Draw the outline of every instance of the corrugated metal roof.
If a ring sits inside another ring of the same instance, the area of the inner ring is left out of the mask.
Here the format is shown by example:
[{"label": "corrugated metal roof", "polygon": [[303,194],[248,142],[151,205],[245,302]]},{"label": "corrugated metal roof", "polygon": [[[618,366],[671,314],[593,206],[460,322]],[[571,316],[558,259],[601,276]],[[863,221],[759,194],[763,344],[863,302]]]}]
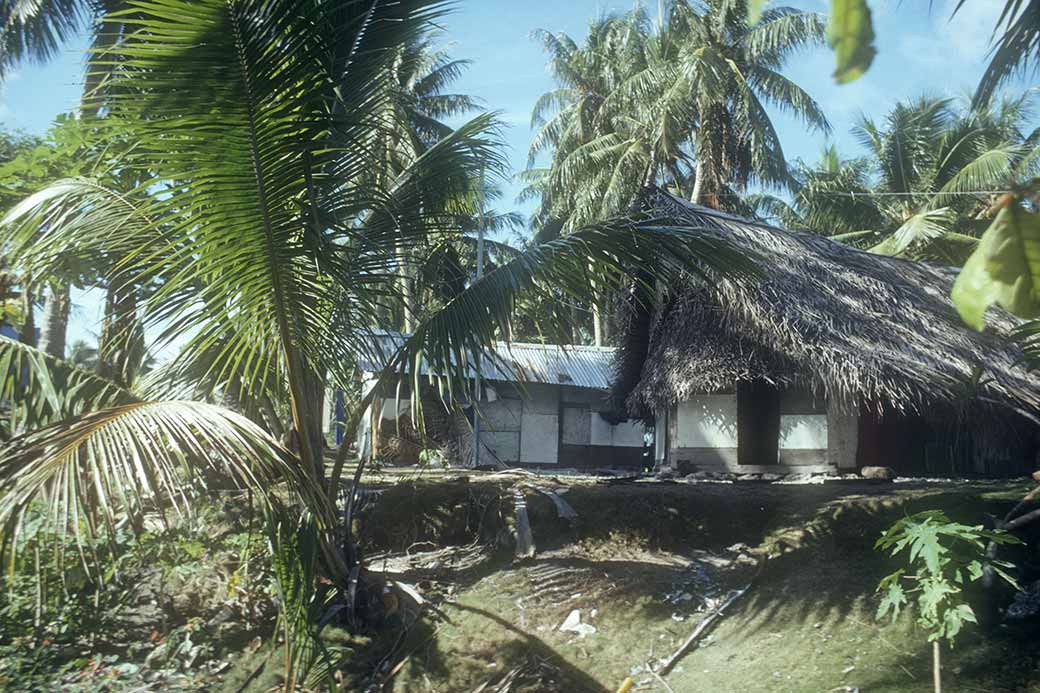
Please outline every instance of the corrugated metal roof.
[{"label": "corrugated metal roof", "polygon": [[[483,361],[481,378],[491,381],[498,381],[570,385],[583,388],[608,389],[612,378],[613,348],[569,345],[551,345],[515,342],[495,342],[494,357]],[[401,346],[408,335],[396,332],[375,331],[372,336],[372,353],[362,357],[358,365],[363,372],[378,373]],[[430,375],[425,360],[421,367],[421,374]],[[470,357],[470,377],[475,375],[474,360]]]}]

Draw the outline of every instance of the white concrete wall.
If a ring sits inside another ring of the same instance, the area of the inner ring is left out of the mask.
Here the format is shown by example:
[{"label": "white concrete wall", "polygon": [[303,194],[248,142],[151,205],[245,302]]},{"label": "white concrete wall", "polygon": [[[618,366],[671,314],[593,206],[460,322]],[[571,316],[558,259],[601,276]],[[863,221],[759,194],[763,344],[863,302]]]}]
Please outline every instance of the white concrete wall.
[{"label": "white concrete wall", "polygon": [[559,419],[560,393],[557,387],[548,385],[528,384],[523,393],[523,406],[521,418],[520,451],[519,461],[523,463],[554,464],[558,463]]},{"label": "white concrete wall", "polygon": [[828,427],[827,414],[782,414],[780,418],[780,428],[779,449],[784,450],[826,450],[828,446]]},{"label": "white concrete wall", "polygon": [[672,442],[672,448],[736,448],[738,444],[737,421],[737,394],[713,394],[709,395],[696,395],[677,405],[676,440]]},{"label": "white concrete wall", "polygon": [[519,431],[521,427],[521,420],[523,405],[522,400],[500,399],[493,402],[484,402],[480,404],[481,428],[488,431]]},{"label": "white concrete wall", "polygon": [[563,409],[563,420],[562,443],[566,445],[591,445],[591,419],[596,416],[588,407],[567,405]]},{"label": "white concrete wall", "polygon": [[383,400],[383,405],[381,411],[381,416],[384,421],[394,421],[400,416],[407,415],[411,416],[411,403],[410,399],[404,398],[398,399],[394,396]]},{"label": "white concrete wall", "polygon": [[520,459],[520,431],[481,431],[481,440],[486,449],[500,461],[515,463]]},{"label": "white concrete wall", "polygon": [[631,421],[622,422],[617,425],[612,425],[601,417],[597,412],[590,412],[589,418],[591,431],[590,438],[591,445],[596,445],[620,447],[643,447],[644,428],[641,422]]},{"label": "white concrete wall", "polygon": [[520,463],[557,464],[558,458],[559,421],[557,415],[530,413],[525,410],[522,420],[522,427],[520,441]]}]

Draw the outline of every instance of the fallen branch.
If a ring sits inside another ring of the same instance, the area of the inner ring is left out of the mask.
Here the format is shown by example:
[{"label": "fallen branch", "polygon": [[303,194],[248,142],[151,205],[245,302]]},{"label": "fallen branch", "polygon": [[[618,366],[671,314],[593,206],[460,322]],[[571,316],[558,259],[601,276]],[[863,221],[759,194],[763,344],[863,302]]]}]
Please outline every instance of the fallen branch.
[{"label": "fallen branch", "polygon": [[647,665],[647,669],[656,679],[664,688],[668,693],[675,693],[674,691],[662,677],[662,676],[653,670],[652,665],[651,667],[649,662]]},{"label": "fallen branch", "polygon": [[756,573],[749,583],[742,588],[734,592],[718,607],[710,614],[700,621],[689,637],[682,643],[678,649],[663,662],[656,673],[661,676],[667,675],[674,666],[724,613],[726,609],[736,602],[750,590],[763,570],[766,559],[763,559]]}]

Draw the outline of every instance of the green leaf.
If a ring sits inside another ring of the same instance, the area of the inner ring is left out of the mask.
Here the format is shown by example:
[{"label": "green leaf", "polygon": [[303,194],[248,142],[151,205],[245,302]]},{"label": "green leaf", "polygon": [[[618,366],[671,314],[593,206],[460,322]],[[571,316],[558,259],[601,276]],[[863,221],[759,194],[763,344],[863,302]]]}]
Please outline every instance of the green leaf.
[{"label": "green leaf", "polygon": [[843,84],[856,80],[863,75],[870,66],[876,54],[876,50],[873,45],[874,35],[870,10],[865,0],[832,0],[832,8],[827,30],[828,42],[835,51],[836,67],[833,76],[838,83]]},{"label": "green leaf", "polygon": [[958,593],[958,589],[943,579],[939,578],[922,581],[922,588],[919,600],[921,615],[930,621],[935,619],[939,612],[941,606],[948,596]]},{"label": "green leaf", "polygon": [[879,620],[883,618],[890,612],[893,621],[898,617],[901,607],[907,603],[906,594],[902,586],[897,581],[893,581],[888,584],[886,593],[880,602],[876,617]]},{"label": "green leaf", "polygon": [[910,540],[910,560],[911,564],[919,555],[923,560],[931,575],[938,575],[942,570],[943,556],[948,550],[938,542],[940,531],[938,526],[929,521],[907,527],[906,537]]},{"label": "green leaf", "polygon": [[944,613],[942,635],[951,645],[958,633],[962,630],[965,623],[978,623],[971,607],[965,604],[961,604],[954,608],[949,609]]},{"label": "green leaf", "polygon": [[1000,211],[981,239],[977,248],[965,264],[954,285],[951,296],[964,322],[978,330],[984,328],[984,312],[995,302],[1018,317],[1030,319],[1040,316],[1040,306],[1036,288],[1040,279],[1040,216],[1027,211],[1014,201]]},{"label": "green leaf", "polygon": [[750,27],[756,24],[760,21],[766,4],[767,4],[768,0],[749,0],[747,7],[747,22]]}]

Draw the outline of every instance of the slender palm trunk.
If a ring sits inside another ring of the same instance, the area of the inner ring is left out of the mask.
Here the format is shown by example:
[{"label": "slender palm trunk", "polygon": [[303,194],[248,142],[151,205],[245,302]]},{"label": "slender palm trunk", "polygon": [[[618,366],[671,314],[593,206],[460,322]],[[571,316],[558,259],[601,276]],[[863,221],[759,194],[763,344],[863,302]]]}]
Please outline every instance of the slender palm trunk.
[{"label": "slender palm trunk", "polygon": [[695,166],[695,176],[693,189],[691,193],[691,202],[695,204],[703,204],[703,185],[705,172],[704,169],[704,163],[701,158],[697,158]]},{"label": "slender palm trunk", "polygon": [[137,316],[137,287],[131,283],[127,283],[111,281],[107,289],[104,315],[98,350],[98,373],[103,376],[125,387],[130,385],[134,376],[133,341],[135,331],[138,327]]},{"label": "slender palm trunk", "polygon": [[414,284],[408,270],[409,266],[407,251],[400,245],[397,250],[397,260],[399,268],[399,282],[402,299],[402,306],[403,314],[402,327],[404,331],[410,333],[414,331],[415,327],[416,302],[414,292]]},{"label": "slender palm trunk", "polygon": [[35,322],[34,299],[34,293],[32,287],[27,285],[24,289],[22,297],[23,322],[20,330],[19,337],[21,342],[34,347],[37,345],[37,331]]},{"label": "slender palm trunk", "polygon": [[47,291],[42,323],[40,333],[39,348],[55,358],[63,359],[65,355],[66,343],[70,306],[70,283],[66,281],[56,285],[51,285]]},{"label": "slender palm trunk", "polygon": [[602,312],[601,301],[602,298],[594,285],[592,287],[592,303],[593,335],[595,346],[603,346],[605,342],[605,320]]}]

